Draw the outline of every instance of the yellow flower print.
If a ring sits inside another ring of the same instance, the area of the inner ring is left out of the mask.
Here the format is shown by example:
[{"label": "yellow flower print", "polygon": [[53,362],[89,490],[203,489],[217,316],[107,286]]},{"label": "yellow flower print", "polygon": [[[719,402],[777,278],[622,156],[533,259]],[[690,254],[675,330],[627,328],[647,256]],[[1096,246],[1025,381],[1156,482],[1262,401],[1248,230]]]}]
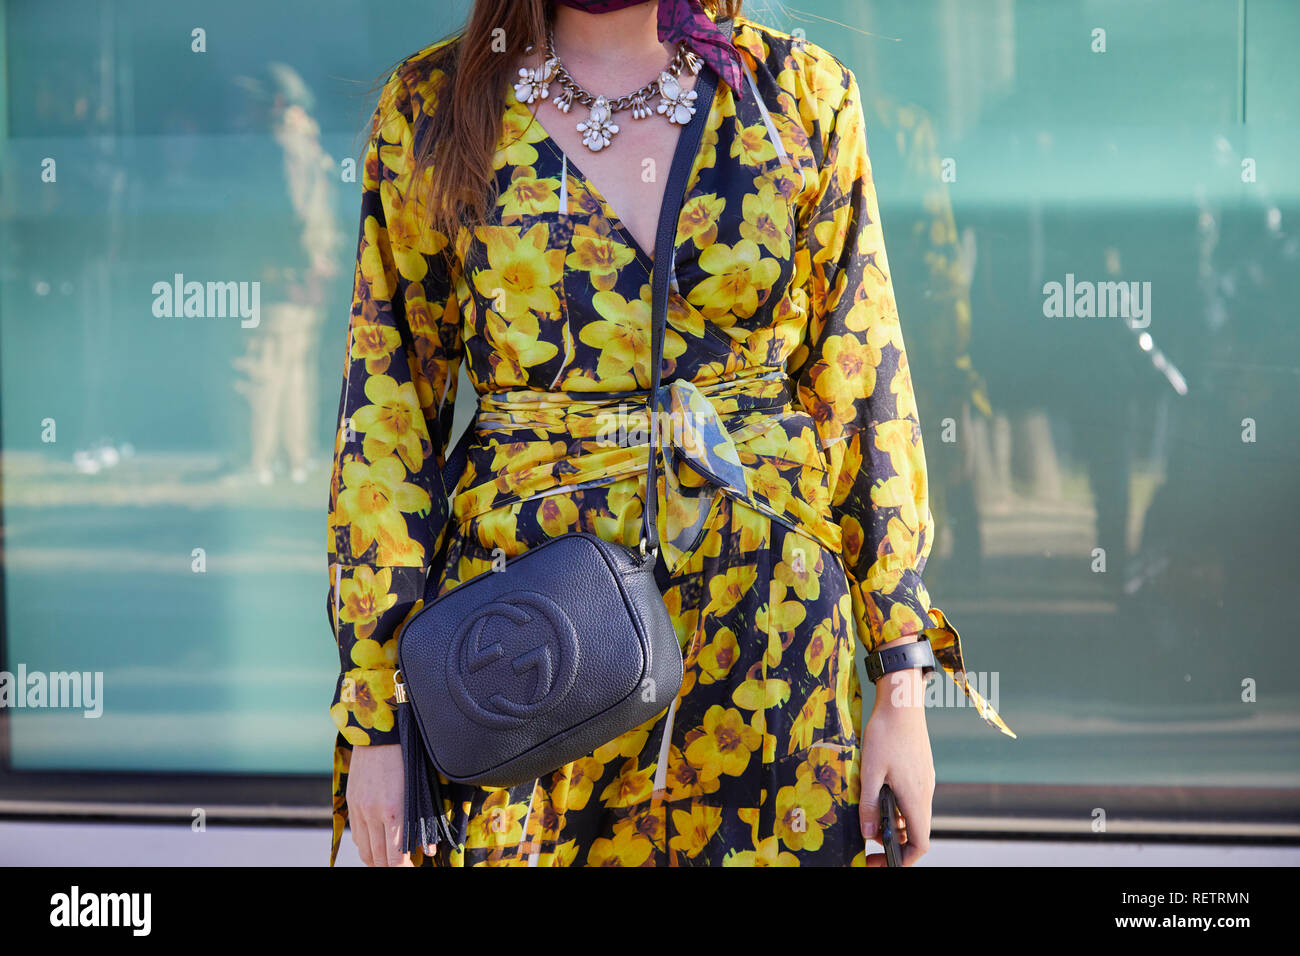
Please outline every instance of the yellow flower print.
[{"label": "yellow flower print", "polygon": [[367,216],[364,225],[364,246],[359,257],[358,268],[369,292],[370,299],[387,300],[391,298],[396,287],[396,278],[390,263],[384,260],[383,250],[387,245],[387,231],[374,216]]},{"label": "yellow flower print", "polygon": [[578,509],[576,504],[570,497],[563,495],[550,495],[543,500],[538,513],[538,520],[545,532],[551,536],[558,536],[567,532],[573,528],[578,519]]},{"label": "yellow flower print", "polygon": [[814,630],[805,649],[804,657],[809,673],[815,676],[820,676],[822,670],[835,646],[835,633],[830,620],[822,620]]},{"label": "yellow flower print", "polygon": [[722,865],[726,867],[796,867],[800,865],[798,857],[791,853],[780,848],[778,837],[771,836],[758,843],[756,850],[739,851],[733,850],[724,857]]},{"label": "yellow flower print", "polygon": [[788,754],[812,746],[814,732],[824,727],[827,719],[827,704],[833,692],[832,687],[820,686],[810,693],[799,713],[792,722]]},{"label": "yellow flower print", "polygon": [[698,656],[698,662],[700,670],[700,683],[706,684],[721,680],[728,674],[740,657],[740,649],[734,632],[728,628],[723,627],[714,635],[712,640],[701,649]]},{"label": "yellow flower print", "polygon": [[894,299],[888,277],[877,264],[867,263],[863,268],[861,280],[856,290],[853,305],[846,313],[844,323],[849,330],[856,332],[868,331],[868,344],[878,348],[889,342],[901,349],[901,328]]},{"label": "yellow flower print", "polygon": [[739,710],[715,704],[705,714],[703,725],[704,734],[690,743],[685,752],[686,759],[699,769],[702,777],[738,776],[743,773],[752,753],[761,744],[761,735],[747,724]]},{"label": "yellow flower print", "polygon": [[740,526],[740,551],[747,552],[768,548],[770,523],[765,517],[751,510],[743,509],[734,513],[734,519]]},{"label": "yellow flower print", "polygon": [[762,257],[758,245],[751,239],[742,239],[732,247],[720,242],[706,247],[699,257],[699,266],[711,276],[698,283],[687,296],[687,300],[698,307],[707,318],[729,326],[733,324],[736,317],[751,317],[757,309],[760,299],[764,300],[781,272],[777,259]]},{"label": "yellow flower print", "polygon": [[788,258],[790,252],[789,241],[789,206],[787,200],[777,192],[771,182],[765,182],[758,192],[745,195],[742,203],[743,221],[739,227],[742,236],[766,247],[775,257]]},{"label": "yellow flower print", "polygon": [[392,670],[396,668],[397,660],[396,656],[397,648],[397,643],[395,639],[391,639],[381,644],[375,640],[363,639],[355,642],[351,650],[350,655],[353,662],[362,668],[369,669]]},{"label": "yellow flower print", "polygon": [[[848,786],[849,781],[858,779],[850,764],[852,748],[846,747],[817,746],[809,749],[805,760],[801,761],[796,770],[796,777],[801,783],[805,780],[821,785],[833,798],[839,799],[846,795],[856,793],[855,789]],[[856,799],[847,802],[857,803]]]},{"label": "yellow flower print", "polygon": [[573,249],[564,262],[572,269],[590,273],[592,286],[599,291],[606,291],[614,288],[621,268],[634,260],[635,251],[626,244],[599,233],[586,224],[579,224],[575,227],[572,241]]},{"label": "yellow flower print", "polygon": [[872,489],[871,498],[874,505],[879,508],[899,507],[899,515],[890,520],[899,522],[899,528],[890,528],[891,548],[895,553],[906,553],[908,549],[899,550],[897,546],[904,536],[910,535],[918,526],[918,515],[914,484],[917,479],[913,476],[910,482],[903,477],[896,476],[877,483]]},{"label": "yellow flower print", "polygon": [[493,471],[505,474],[511,472],[516,473],[540,464],[551,463],[561,460],[567,451],[567,444],[563,442],[550,442],[521,440],[513,442],[504,442],[495,446],[491,467]]},{"label": "yellow flower print", "polygon": [[[444,83],[449,81],[444,70],[431,70],[418,81],[413,91],[414,96],[419,99],[423,112],[430,116],[434,114],[440,92],[443,88]],[[445,44],[440,43],[426,51],[431,53]]]},{"label": "yellow flower print", "polygon": [[396,642],[389,642],[393,648],[391,654],[373,640],[361,640],[354,645],[351,657],[358,666],[344,673],[341,701],[362,728],[384,732],[392,730],[395,726],[393,710],[388,703],[394,693],[393,674]]},{"label": "yellow flower print", "polygon": [[896,602],[890,606],[890,618],[884,622],[881,628],[881,643],[886,643],[906,635],[919,633],[923,629],[929,626],[930,622],[924,620],[909,607],[901,602]]},{"label": "yellow flower print", "polygon": [[351,359],[365,359],[367,373],[373,375],[380,374],[386,371],[390,364],[391,354],[401,343],[400,333],[392,326],[369,324],[357,324],[352,331],[352,340]]},{"label": "yellow flower print", "polygon": [[502,221],[507,223],[516,221],[525,216],[536,216],[559,210],[558,180],[550,178],[538,178],[532,166],[521,166],[514,169],[509,186],[498,196],[497,205],[502,206]]},{"label": "yellow flower print", "polygon": [[[819,267],[839,255],[841,248],[840,240],[847,232],[852,209],[848,204],[835,207],[830,218],[823,218],[816,222],[813,232],[816,242],[816,250],[812,258],[812,264]],[[847,278],[839,279],[840,272],[836,278],[836,284],[846,282]],[[830,295],[835,290],[826,290]]]},{"label": "yellow flower print", "polygon": [[692,765],[685,757],[681,750],[675,746],[670,748],[665,783],[668,800],[674,802],[694,797],[703,796],[718,791],[720,784],[718,776],[708,777],[702,776],[700,769]]},{"label": "yellow flower print", "polygon": [[[341,702],[331,706],[330,715],[339,733],[350,746],[365,746],[370,744],[370,737],[367,731],[350,723],[349,716],[349,706]],[[347,772],[347,768],[343,767],[343,772]]]},{"label": "yellow flower print", "polygon": [[607,498],[607,504],[612,514],[629,524],[634,524],[640,521],[642,510],[642,498],[645,490],[635,482],[624,480],[616,483],[610,487]]},{"label": "yellow flower print", "polygon": [[649,382],[649,302],[645,299],[626,300],[618,292],[598,291],[592,296],[592,304],[603,320],[585,322],[579,334],[580,341],[600,350],[596,373],[609,389],[634,390]]},{"label": "yellow flower print", "polygon": [[739,158],[742,163],[751,166],[760,166],[776,158],[777,154],[775,147],[768,135],[765,124],[758,123],[743,128],[733,142],[730,153],[733,158]]},{"label": "yellow flower print", "polygon": [[896,589],[901,581],[903,573],[901,569],[887,569],[879,562],[872,566],[863,585],[864,589],[883,594],[887,594]]},{"label": "yellow flower print", "polygon": [[799,170],[805,167],[794,168],[782,166],[767,175],[772,186],[777,195],[783,199],[787,205],[793,204],[796,198],[806,191],[815,189],[817,181],[815,175],[808,175],[812,171],[807,171],[801,176]]},{"label": "yellow flower print", "polygon": [[753,564],[730,568],[723,574],[715,575],[708,580],[710,599],[704,610],[705,614],[723,616],[736,606],[740,599],[755,584],[758,574],[757,569]]},{"label": "yellow flower print", "polygon": [[633,757],[639,754],[644,746],[650,732],[649,726],[644,725],[627,732],[602,745],[593,752],[593,756],[603,763],[607,763],[619,757]]},{"label": "yellow flower print", "polygon": [[369,464],[359,461],[348,461],[342,468],[343,491],[338,495],[337,512],[340,520],[350,525],[350,548],[353,555],[363,555],[372,544],[377,544],[376,564],[388,566],[420,565],[424,550],[410,538],[403,513],[425,514],[432,504],[427,491],[405,481],[406,470],[396,457],[389,456]]},{"label": "yellow flower print", "polygon": [[890,419],[876,424],[876,447],[882,451],[888,451],[893,470],[900,475],[910,470],[925,471],[920,466],[922,459],[919,453],[917,435],[917,423],[905,419]]},{"label": "yellow flower print", "polygon": [[370,375],[365,382],[365,394],[372,404],[360,407],[352,416],[351,424],[357,432],[364,433],[363,452],[366,458],[375,461],[395,452],[411,473],[420,471],[424,457],[421,439],[426,427],[415,386],[409,382],[399,384],[390,375]]},{"label": "yellow flower print", "polygon": [[[379,184],[381,196],[385,199],[385,206],[393,195],[400,196],[407,194],[410,184],[410,128],[404,117],[394,113],[388,119],[381,134],[386,140],[390,137],[401,137],[402,142],[395,144],[384,144],[379,147],[379,160],[383,167],[393,174],[392,178],[382,179]],[[385,187],[389,187],[393,191],[385,193]]]},{"label": "yellow flower print", "polygon": [[774,570],[775,578],[792,589],[802,601],[815,601],[820,595],[819,577],[825,572],[821,548],[797,535],[787,534],[782,545],[782,558]]},{"label": "yellow flower print", "polygon": [[726,200],[712,193],[692,197],[683,205],[679,225],[679,242],[693,241],[699,249],[704,249],[714,242],[718,233],[717,223],[725,208]]},{"label": "yellow flower print", "polygon": [[654,786],[654,767],[650,766],[638,771],[636,757],[631,757],[619,768],[619,773],[601,793],[601,803],[607,806],[633,806],[649,799]]},{"label": "yellow flower print", "polygon": [[623,828],[633,829],[650,841],[653,846],[660,850],[665,850],[666,825],[664,814],[655,808],[647,807],[639,809],[623,820],[616,823],[613,828],[615,835]]},{"label": "yellow flower print", "polygon": [[812,111],[808,118],[816,121],[820,128],[825,129],[831,125],[837,108],[843,108],[845,99],[849,94],[844,91],[844,69],[828,55],[817,54],[806,58],[801,67],[799,81],[806,89],[798,98],[801,107]]},{"label": "yellow flower print", "polygon": [[517,525],[520,507],[517,503],[513,506],[495,509],[480,517],[477,524],[477,536],[481,545],[489,551],[499,549],[508,558],[521,553],[523,549],[519,543]]},{"label": "yellow flower print", "polygon": [[632,827],[615,827],[613,837],[595,839],[587,856],[587,865],[595,867],[639,867],[648,860],[653,850],[653,846],[649,839]]},{"label": "yellow flower print", "polygon": [[789,849],[796,851],[820,849],[824,841],[824,827],[821,821],[832,809],[833,801],[830,793],[818,783],[807,777],[799,777],[795,786],[782,787],[778,792],[776,802],[775,834]]},{"label": "yellow flower print", "polygon": [[465,845],[467,849],[512,846],[517,845],[523,837],[522,822],[528,811],[528,802],[510,804],[508,790],[502,789],[491,792],[480,809],[470,820]]},{"label": "yellow flower print", "polygon": [[749,679],[742,682],[732,694],[732,701],[745,710],[760,711],[772,707],[779,706],[789,699],[791,688],[787,681],[769,677],[761,679]]},{"label": "yellow flower print", "polygon": [[493,346],[494,377],[497,384],[522,387],[528,383],[525,369],[548,362],[558,354],[558,346],[540,336],[538,322],[535,316],[525,313],[511,321],[491,310],[487,310],[484,328],[485,337]]},{"label": "yellow flower print", "polygon": [[875,390],[876,370],[882,359],[880,350],[864,344],[856,335],[827,335],[823,346],[822,361],[827,368],[818,377],[818,391],[825,389],[832,394],[840,393],[850,400],[868,396]]},{"label": "yellow flower print", "polygon": [[914,389],[911,381],[910,370],[906,353],[899,356],[898,366],[890,384],[891,393],[895,396],[896,414],[901,418],[917,418],[918,414]]},{"label": "yellow flower print", "polygon": [[833,394],[823,394],[814,378],[812,389],[801,384],[798,391],[801,406],[816,424],[825,442],[833,442],[842,437],[845,431],[847,410],[852,410],[852,403],[836,405],[842,401],[842,396]]},{"label": "yellow flower print", "polygon": [[847,564],[852,567],[857,565],[865,542],[865,534],[860,522],[851,515],[846,515],[839,521],[842,531],[842,538],[843,554]]},{"label": "yellow flower print", "polygon": [[439,255],[448,244],[447,236],[429,227],[424,218],[424,207],[417,201],[407,198],[406,187],[397,181],[386,181],[379,187],[388,228],[390,247],[399,273],[410,282],[422,282],[428,274],[429,263],[425,257]]},{"label": "yellow flower print", "polygon": [[[842,195],[849,194],[858,182],[864,190],[870,189],[874,190],[871,167],[866,158],[864,150],[858,150],[853,157],[856,161],[842,161],[835,164],[834,175],[838,191]],[[846,102],[836,120],[836,134],[842,143],[861,143],[864,139],[862,110],[856,103],[851,109]],[[851,91],[849,96],[857,99],[857,91]]]},{"label": "yellow flower print", "polygon": [[473,282],[479,294],[491,301],[491,309],[508,321],[523,319],[531,310],[547,315],[557,312],[560,304],[553,287],[561,281],[564,268],[564,249],[548,249],[549,232],[545,223],[537,223],[522,235],[514,227],[489,225],[477,227],[476,236],[485,246],[490,268],[474,271]]},{"label": "yellow flower print", "polygon": [[355,634],[359,638],[369,638],[383,613],[396,603],[398,595],[390,593],[392,578],[392,568],[384,568],[377,574],[370,566],[360,566],[355,569],[352,576],[343,578],[339,591],[339,621],[353,625]]},{"label": "yellow flower print", "polygon": [[567,867],[573,866],[577,859],[579,850],[577,840],[573,839],[557,847],[554,853],[545,853],[539,854],[539,865],[544,867],[548,866]]},{"label": "yellow flower print", "polygon": [[[405,221],[407,213],[388,213],[390,247],[394,262],[401,277],[412,283],[421,283],[428,273],[428,262],[421,250],[411,245],[430,232],[419,224],[411,224]],[[385,183],[380,192],[386,192],[393,188],[392,183]],[[418,212],[418,208],[413,204],[408,204],[411,210]]]},{"label": "yellow flower print", "polygon": [[[437,303],[438,315],[434,314],[434,306],[427,301],[423,284],[411,283],[406,286],[404,301],[407,323],[415,340],[425,340],[417,345],[416,351],[429,353],[440,344],[438,323],[446,317],[446,310],[454,307],[452,299]],[[384,372],[387,368],[387,363],[382,367],[375,368],[373,372]],[[372,371],[368,365],[367,370]]]},{"label": "yellow flower print", "polygon": [[603,772],[604,764],[592,757],[583,757],[571,764],[567,782],[568,787],[564,802],[564,811],[583,809],[589,802],[595,782]]},{"label": "yellow flower print", "polygon": [[[786,600],[787,586],[779,580],[771,580],[769,587],[769,603],[761,608],[756,616],[756,626],[774,635],[793,632],[806,618],[806,610],[802,602],[797,600]],[[774,666],[775,662],[769,660],[769,666]]]},{"label": "yellow flower print", "polygon": [[500,169],[504,166],[532,166],[538,161],[538,152],[534,145],[546,139],[546,133],[541,124],[534,121],[531,111],[515,97],[512,84],[507,93],[510,108],[504,112],[501,135],[493,159],[493,169]]},{"label": "yellow flower print", "polygon": [[670,848],[683,853],[689,858],[695,858],[713,837],[721,825],[722,817],[722,808],[692,803],[690,811],[672,810],[672,819],[676,832],[669,842]]}]

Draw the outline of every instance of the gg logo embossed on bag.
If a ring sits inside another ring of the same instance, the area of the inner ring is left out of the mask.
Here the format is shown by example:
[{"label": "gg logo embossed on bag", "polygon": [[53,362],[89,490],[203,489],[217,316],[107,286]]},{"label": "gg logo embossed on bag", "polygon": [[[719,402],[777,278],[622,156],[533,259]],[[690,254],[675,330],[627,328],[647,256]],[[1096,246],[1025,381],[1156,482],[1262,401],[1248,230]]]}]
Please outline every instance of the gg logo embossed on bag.
[{"label": "gg logo embossed on bag", "polygon": [[447,671],[450,694],[467,717],[488,728],[511,729],[553,710],[570,691],[578,672],[578,644],[575,626],[563,609],[552,600],[534,591],[515,592],[477,609],[462,624],[452,642]]}]

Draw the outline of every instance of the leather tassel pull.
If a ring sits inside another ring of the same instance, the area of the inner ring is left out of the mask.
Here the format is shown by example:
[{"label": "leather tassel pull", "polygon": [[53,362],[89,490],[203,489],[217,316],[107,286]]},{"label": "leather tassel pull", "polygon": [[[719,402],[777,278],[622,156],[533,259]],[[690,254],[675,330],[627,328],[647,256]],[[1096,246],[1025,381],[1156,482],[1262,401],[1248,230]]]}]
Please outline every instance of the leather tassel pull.
[{"label": "leather tassel pull", "polygon": [[445,816],[437,772],[428,758],[410,703],[405,700],[404,688],[399,683],[398,726],[404,766],[405,793],[404,806],[404,850],[409,853],[420,847],[437,844],[444,839],[451,845],[456,845]]}]

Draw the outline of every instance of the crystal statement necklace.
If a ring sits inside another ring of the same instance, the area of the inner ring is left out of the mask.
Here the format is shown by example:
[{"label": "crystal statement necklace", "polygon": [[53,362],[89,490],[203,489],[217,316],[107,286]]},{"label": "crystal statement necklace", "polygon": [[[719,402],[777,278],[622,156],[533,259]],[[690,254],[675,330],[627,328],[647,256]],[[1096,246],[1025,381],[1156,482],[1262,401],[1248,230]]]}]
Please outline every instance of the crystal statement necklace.
[{"label": "crystal statement necklace", "polygon": [[551,81],[559,82],[560,91],[554,99],[556,108],[567,114],[575,101],[590,108],[587,118],[575,126],[583,136],[583,143],[594,153],[610,145],[620,127],[612,121],[616,113],[630,109],[634,119],[643,119],[653,112],[648,100],[657,93],[661,98],[656,110],[671,123],[682,125],[688,124],[695,112],[696,90],[682,91],[679,79],[684,68],[696,75],[704,61],[682,43],[667,68],[654,80],[632,93],[616,98],[592,94],[572,78],[555,52],[553,32],[548,27],[546,39],[547,57],[541,67],[519,69],[520,80],[515,84],[516,97],[523,103],[530,104],[549,97]]}]

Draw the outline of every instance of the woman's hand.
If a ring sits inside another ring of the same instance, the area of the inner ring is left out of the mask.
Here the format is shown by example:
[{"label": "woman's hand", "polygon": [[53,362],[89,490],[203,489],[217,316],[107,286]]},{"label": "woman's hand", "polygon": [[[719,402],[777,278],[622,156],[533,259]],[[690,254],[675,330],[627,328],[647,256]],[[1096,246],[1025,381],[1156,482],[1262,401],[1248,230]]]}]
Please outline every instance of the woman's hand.
[{"label": "woman's hand", "polygon": [[[863,734],[861,775],[860,820],[864,837],[879,843],[880,789],[887,782],[895,794],[902,821],[899,830],[903,866],[911,866],[928,850],[935,776],[924,706],[924,682],[920,668],[908,668],[886,674],[876,682],[876,697]],[[886,866],[884,852],[866,855],[867,866]]]},{"label": "woman's hand", "polygon": [[[351,831],[361,859],[368,867],[413,866],[409,853],[403,852],[404,800],[404,766],[400,745],[353,746],[346,788],[346,793]],[[434,847],[425,847],[425,853],[432,854]]]}]

